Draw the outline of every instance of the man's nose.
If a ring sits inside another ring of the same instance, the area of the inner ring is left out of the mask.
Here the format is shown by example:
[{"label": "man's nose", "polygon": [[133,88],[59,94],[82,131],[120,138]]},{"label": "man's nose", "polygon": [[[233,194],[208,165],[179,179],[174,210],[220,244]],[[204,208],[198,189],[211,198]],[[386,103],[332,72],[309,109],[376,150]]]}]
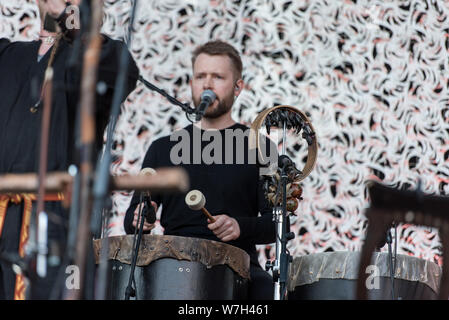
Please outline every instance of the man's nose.
[{"label": "man's nose", "polygon": [[207,76],[204,81],[203,84],[203,89],[205,90],[209,89],[213,89],[213,80],[211,76]]}]

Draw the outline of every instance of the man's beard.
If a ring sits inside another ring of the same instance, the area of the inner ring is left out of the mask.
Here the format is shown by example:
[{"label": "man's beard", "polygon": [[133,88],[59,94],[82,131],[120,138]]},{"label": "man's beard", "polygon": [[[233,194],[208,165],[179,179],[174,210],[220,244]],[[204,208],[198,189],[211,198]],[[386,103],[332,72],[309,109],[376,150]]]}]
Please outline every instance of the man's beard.
[{"label": "man's beard", "polygon": [[57,30],[57,23],[54,18],[53,18],[45,11],[43,6],[41,5],[39,1],[38,2],[38,7],[40,18],[42,24],[42,28],[47,31],[52,32],[56,32]]},{"label": "man's beard", "polygon": [[[218,103],[217,107],[213,110],[208,108],[203,116],[204,118],[215,119],[225,114],[231,109],[234,102],[234,96],[233,94],[226,96],[223,100],[219,100]],[[194,101],[196,107],[198,107],[200,103],[198,100]]]},{"label": "man's beard", "polygon": [[52,32],[57,32],[57,23],[55,19],[53,18],[47,13],[45,16],[43,28],[44,29],[47,31]]}]

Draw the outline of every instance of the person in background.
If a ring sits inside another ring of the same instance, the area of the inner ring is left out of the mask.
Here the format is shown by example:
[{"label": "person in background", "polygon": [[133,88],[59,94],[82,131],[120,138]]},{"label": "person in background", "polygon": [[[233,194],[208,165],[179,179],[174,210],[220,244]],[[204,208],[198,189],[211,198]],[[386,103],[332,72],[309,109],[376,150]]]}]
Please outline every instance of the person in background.
[{"label": "person in background", "polygon": [[[81,25],[67,20],[74,18],[66,8],[75,5],[62,0],[39,0],[38,4],[41,22],[39,40],[23,42],[12,42],[7,39],[0,39],[0,114],[0,174],[19,173],[37,173],[39,164],[41,121],[43,108],[42,87],[45,72],[50,66],[54,70],[51,114],[49,134],[47,171],[66,171],[71,164],[79,165],[77,121],[79,109],[82,55],[78,53],[74,63],[69,63],[74,50],[74,43],[77,36],[84,31]],[[0,196],[0,299],[48,299],[53,289],[60,284],[55,283],[59,264],[48,260],[46,277],[36,277],[30,284],[30,288],[26,287],[24,276],[14,274],[10,261],[3,258],[16,254],[22,258],[25,254],[25,246],[29,237],[31,212],[36,200],[36,194],[9,194]],[[101,151],[104,131],[108,121],[116,77],[119,69],[119,59],[124,43],[102,35],[102,43],[98,73],[98,81],[104,84],[105,89],[96,94],[95,116],[96,120],[96,155]],[[61,198],[47,197],[45,199],[45,210],[49,215],[48,242],[49,255],[61,257],[65,249],[67,229],[67,211],[62,205]],[[134,60],[129,53],[129,71],[125,97],[135,88],[139,72]]]},{"label": "person in background", "polygon": [[[248,154],[238,154],[248,149],[248,127],[235,121],[232,117],[232,108],[235,100],[245,87],[242,78],[242,62],[238,51],[231,45],[222,41],[211,41],[195,49],[192,56],[193,76],[190,84],[194,105],[198,107],[203,91],[210,90],[215,93],[216,99],[206,110],[201,121],[183,128],[190,138],[189,144],[181,152],[187,152],[178,157],[188,160],[179,164],[173,158],[178,141],[168,136],[155,140],[150,146],[143,161],[142,168],[154,168],[180,166],[187,171],[190,180],[190,188],[200,190],[205,196],[208,210],[214,216],[215,222],[208,221],[203,215],[190,209],[185,202],[185,194],[153,195],[154,207],[162,206],[160,221],[166,235],[202,238],[217,241],[221,241],[245,250],[250,255],[250,276],[248,298],[252,300],[272,300],[274,295],[274,286],[272,277],[259,265],[256,244],[266,244],[275,242],[275,225],[272,219],[272,212],[264,195],[259,177],[259,167],[257,163],[251,163]],[[195,152],[195,129],[201,137],[208,133],[219,133],[222,142],[220,146],[221,156],[214,155],[214,159],[219,159],[211,163],[201,156],[210,141],[200,140],[201,149]],[[132,198],[124,220],[125,231],[130,235],[135,232],[139,211],[140,192],[135,192]],[[154,226],[145,221],[142,232],[149,233]],[[225,144],[227,132],[236,136],[230,144]]]}]

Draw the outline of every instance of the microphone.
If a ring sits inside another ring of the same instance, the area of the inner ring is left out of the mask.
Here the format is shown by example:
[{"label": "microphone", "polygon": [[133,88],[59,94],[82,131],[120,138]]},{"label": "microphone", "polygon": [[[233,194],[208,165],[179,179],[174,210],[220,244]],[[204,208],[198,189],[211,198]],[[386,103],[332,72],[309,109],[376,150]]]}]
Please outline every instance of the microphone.
[{"label": "microphone", "polygon": [[295,177],[299,174],[301,174],[301,171],[297,169],[293,161],[286,155],[280,155],[278,158],[278,164],[279,168],[282,168],[282,171],[287,175],[288,179],[295,180]]},{"label": "microphone", "polygon": [[[151,197],[150,192],[146,191],[143,196],[143,201],[144,205],[143,210],[143,215],[148,223],[153,224],[155,223],[156,219],[156,213],[151,203]],[[156,171],[152,168],[144,168],[140,171],[139,175],[155,175]]]},{"label": "microphone", "polygon": [[211,90],[210,91],[209,89],[204,91],[201,95],[201,100],[199,105],[197,109],[197,112],[196,121],[202,120],[201,119],[204,114],[206,109],[215,101],[216,97],[215,93]]},{"label": "microphone", "polygon": [[287,168],[292,166],[293,163],[291,159],[286,155],[280,155],[278,158],[279,167],[283,168]]}]

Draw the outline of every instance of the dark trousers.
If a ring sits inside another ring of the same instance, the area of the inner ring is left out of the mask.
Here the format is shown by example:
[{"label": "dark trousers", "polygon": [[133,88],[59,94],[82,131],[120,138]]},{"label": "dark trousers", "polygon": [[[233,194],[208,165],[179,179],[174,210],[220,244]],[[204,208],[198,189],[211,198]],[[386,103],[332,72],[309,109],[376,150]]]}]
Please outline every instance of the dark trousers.
[{"label": "dark trousers", "polygon": [[248,294],[248,300],[274,300],[274,284],[272,276],[262,268],[258,262],[251,258],[250,267],[250,274],[251,280],[249,281]]},{"label": "dark trousers", "polygon": [[17,257],[19,246],[20,229],[22,221],[22,216],[23,204],[18,204],[18,205],[10,203],[6,213],[0,241],[0,299],[5,300],[12,300],[14,297],[14,292],[16,279],[16,275],[12,268],[12,258]]}]

